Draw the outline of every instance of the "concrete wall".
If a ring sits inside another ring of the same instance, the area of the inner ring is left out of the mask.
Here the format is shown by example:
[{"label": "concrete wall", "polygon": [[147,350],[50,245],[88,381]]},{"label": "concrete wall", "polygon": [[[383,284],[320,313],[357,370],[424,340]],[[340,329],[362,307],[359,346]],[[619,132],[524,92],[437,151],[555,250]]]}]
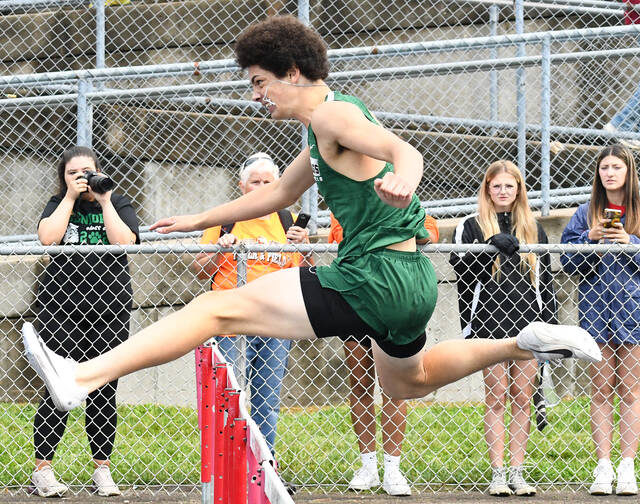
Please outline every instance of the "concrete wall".
[{"label": "concrete wall", "polygon": [[[37,396],[40,384],[35,380],[23,357],[19,329],[24,320],[32,320],[36,278],[42,271],[44,263],[41,259],[13,259],[0,262],[0,331],[3,336],[0,340],[0,400],[27,401]],[[335,337],[321,342],[301,342],[293,344],[283,390],[283,405],[313,405],[344,402],[348,392],[348,370],[345,364],[341,341]],[[131,268],[135,289],[133,314],[131,328],[133,333],[182,306],[207,287],[196,280],[188,269],[189,258],[169,255],[131,258]],[[170,405],[195,406],[194,355],[190,353],[177,361],[162,366],[141,371],[122,379],[119,388],[119,401],[129,403],[157,403]],[[435,313],[427,328],[428,346],[449,339],[460,338],[455,278],[446,255],[431,256],[438,276],[439,297]],[[425,399],[429,401],[455,402],[467,400],[482,401],[483,391],[480,373],[441,389]],[[562,289],[558,289],[564,317],[561,323],[573,324],[577,322],[576,297],[573,280],[569,281],[559,272],[555,278]],[[588,383],[583,364],[570,362],[571,366],[559,369],[559,376],[564,376],[560,390],[562,394],[584,389]],[[563,210],[541,219],[552,243],[557,241],[573,210]],[[450,240],[457,219],[439,221],[442,239]]]}]

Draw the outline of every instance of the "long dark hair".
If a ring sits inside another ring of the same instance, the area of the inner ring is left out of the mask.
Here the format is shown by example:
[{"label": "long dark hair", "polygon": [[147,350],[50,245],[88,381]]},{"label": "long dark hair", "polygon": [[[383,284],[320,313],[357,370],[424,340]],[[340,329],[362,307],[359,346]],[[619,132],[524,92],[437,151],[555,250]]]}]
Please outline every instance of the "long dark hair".
[{"label": "long dark hair", "polygon": [[613,144],[602,149],[597,158],[595,165],[595,171],[590,202],[589,221],[590,226],[594,225],[604,214],[604,209],[607,204],[607,195],[599,174],[599,167],[602,160],[608,156],[613,156],[618,158],[627,166],[627,170],[625,184],[625,196],[623,204],[626,206],[626,218],[624,228],[627,233],[636,235],[640,235],[640,207],[639,184],[635,160],[631,150],[620,144]]},{"label": "long dark hair", "polygon": [[72,159],[76,157],[87,157],[93,160],[97,172],[101,172],[101,167],[100,162],[94,150],[88,147],[82,146],[74,146],[64,151],[61,156],[56,166],[58,177],[59,186],[57,195],[62,198],[66,194],[67,188],[65,180],[65,172],[66,164]]}]

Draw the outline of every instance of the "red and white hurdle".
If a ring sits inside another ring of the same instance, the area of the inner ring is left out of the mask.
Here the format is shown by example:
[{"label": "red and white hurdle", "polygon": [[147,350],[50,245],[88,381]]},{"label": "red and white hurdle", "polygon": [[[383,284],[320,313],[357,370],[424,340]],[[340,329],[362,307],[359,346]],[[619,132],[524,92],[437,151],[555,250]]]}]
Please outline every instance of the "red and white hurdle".
[{"label": "red and white hurdle", "polygon": [[198,412],[198,423],[201,434],[201,474],[202,504],[295,504],[275,470],[276,462],[256,424],[250,417],[246,407],[245,392],[240,389],[232,368],[221,355],[216,344],[212,342],[195,350]]}]

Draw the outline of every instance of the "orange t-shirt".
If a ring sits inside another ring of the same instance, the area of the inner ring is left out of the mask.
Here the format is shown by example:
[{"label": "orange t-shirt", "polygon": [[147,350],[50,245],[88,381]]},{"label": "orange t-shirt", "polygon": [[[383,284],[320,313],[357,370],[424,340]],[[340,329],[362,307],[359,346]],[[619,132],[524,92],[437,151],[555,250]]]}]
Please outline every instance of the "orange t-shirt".
[{"label": "orange t-shirt", "polygon": [[[278,215],[275,211],[264,220],[259,218],[235,223],[231,232],[239,241],[247,240],[254,244],[266,245],[279,244],[287,244],[286,234]],[[299,266],[303,260],[303,256],[296,252],[250,252],[247,264],[247,283],[259,277],[276,270]],[[222,253],[219,258],[217,271],[212,281],[212,289],[217,290],[237,288],[237,264],[233,253]],[[221,226],[216,226],[205,230],[200,244],[216,244],[220,236]],[[294,221],[297,216],[293,215]]]},{"label": "orange t-shirt", "polygon": [[[331,221],[328,237],[328,243],[341,243],[343,236],[343,230],[340,224],[334,216],[332,212],[330,215]],[[436,220],[432,217],[426,214],[424,226],[429,233],[431,242],[433,243],[437,243],[439,239],[439,232]]]}]

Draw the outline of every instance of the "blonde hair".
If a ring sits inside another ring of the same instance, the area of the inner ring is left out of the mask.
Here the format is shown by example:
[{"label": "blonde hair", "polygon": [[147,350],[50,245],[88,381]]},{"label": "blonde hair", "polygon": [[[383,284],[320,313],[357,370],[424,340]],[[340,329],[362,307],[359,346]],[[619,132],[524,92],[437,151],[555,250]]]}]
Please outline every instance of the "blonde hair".
[{"label": "blonde hair", "polygon": [[623,204],[626,208],[625,213],[626,214],[624,228],[628,234],[640,235],[640,201],[638,177],[635,160],[631,150],[620,144],[613,144],[602,149],[599,154],[595,166],[595,171],[591,195],[588,217],[589,226],[591,227],[603,217],[605,208],[608,202],[608,198],[599,173],[599,168],[600,164],[605,157],[613,156],[619,159],[626,165],[627,169],[625,184],[625,195]]},{"label": "blonde hair", "polygon": [[[489,185],[492,179],[501,173],[506,173],[514,177],[517,183],[516,197],[511,210],[512,218],[511,229],[520,243],[538,243],[537,225],[529,206],[526,190],[521,172],[515,164],[507,160],[499,160],[490,164],[486,171],[478,193],[478,215],[477,219],[485,240],[492,236],[501,232],[497,218],[497,214],[489,193]],[[535,274],[537,258],[534,253],[522,253],[521,258],[521,266],[523,271],[529,270],[530,279],[532,284],[537,283]],[[493,275],[499,275],[500,269],[500,259],[498,255],[492,269]]]}]

